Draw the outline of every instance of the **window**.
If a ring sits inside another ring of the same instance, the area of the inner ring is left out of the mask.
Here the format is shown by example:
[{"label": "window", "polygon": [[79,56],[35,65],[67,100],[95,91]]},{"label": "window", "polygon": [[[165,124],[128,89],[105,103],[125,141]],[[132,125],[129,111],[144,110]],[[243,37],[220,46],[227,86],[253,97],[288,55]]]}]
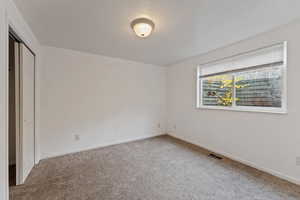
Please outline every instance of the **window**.
[{"label": "window", "polygon": [[285,42],[279,44],[253,51],[205,65],[199,66],[198,70],[197,89],[197,107],[201,108],[222,109],[245,111],[253,111],[266,112],[283,113],[287,113],[286,98],[286,58],[287,44]]}]

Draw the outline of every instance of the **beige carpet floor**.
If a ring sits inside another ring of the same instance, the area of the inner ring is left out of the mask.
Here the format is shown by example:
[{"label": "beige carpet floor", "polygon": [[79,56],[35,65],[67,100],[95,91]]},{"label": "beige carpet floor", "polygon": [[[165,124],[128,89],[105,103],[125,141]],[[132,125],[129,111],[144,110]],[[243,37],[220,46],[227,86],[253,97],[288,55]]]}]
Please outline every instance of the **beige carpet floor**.
[{"label": "beige carpet floor", "polygon": [[97,149],[41,161],[39,165],[35,167],[24,185],[11,188],[10,195],[11,200],[296,200],[300,200],[300,187],[228,159],[218,160],[207,156],[209,152],[167,136],[162,136],[155,138]]}]

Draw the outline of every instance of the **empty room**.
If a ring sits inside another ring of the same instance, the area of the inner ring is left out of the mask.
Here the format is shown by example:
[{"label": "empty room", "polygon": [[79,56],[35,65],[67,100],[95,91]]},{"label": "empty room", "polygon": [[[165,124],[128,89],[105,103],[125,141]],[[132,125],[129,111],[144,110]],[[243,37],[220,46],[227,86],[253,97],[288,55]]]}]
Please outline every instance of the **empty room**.
[{"label": "empty room", "polygon": [[298,80],[300,75],[300,0],[94,0],[0,0],[0,200],[300,200],[300,92]]}]

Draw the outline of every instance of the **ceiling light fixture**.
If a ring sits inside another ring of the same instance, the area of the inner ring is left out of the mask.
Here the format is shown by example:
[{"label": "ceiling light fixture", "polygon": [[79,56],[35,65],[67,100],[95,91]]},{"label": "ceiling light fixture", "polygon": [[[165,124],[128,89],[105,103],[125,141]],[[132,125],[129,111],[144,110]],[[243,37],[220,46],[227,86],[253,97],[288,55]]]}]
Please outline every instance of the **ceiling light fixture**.
[{"label": "ceiling light fixture", "polygon": [[155,26],[153,22],[149,19],[145,18],[137,18],[131,22],[131,26],[135,33],[138,37],[145,38],[149,36],[153,31]]}]

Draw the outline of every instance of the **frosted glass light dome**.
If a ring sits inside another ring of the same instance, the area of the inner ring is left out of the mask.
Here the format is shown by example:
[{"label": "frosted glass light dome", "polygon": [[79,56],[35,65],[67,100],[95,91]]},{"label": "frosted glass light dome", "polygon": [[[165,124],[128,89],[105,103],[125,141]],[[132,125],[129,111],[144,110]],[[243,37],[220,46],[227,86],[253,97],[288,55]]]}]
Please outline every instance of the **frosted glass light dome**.
[{"label": "frosted glass light dome", "polygon": [[135,33],[138,37],[145,38],[149,36],[150,36],[154,29],[154,23],[150,20],[146,18],[139,18],[132,21],[131,26]]}]

